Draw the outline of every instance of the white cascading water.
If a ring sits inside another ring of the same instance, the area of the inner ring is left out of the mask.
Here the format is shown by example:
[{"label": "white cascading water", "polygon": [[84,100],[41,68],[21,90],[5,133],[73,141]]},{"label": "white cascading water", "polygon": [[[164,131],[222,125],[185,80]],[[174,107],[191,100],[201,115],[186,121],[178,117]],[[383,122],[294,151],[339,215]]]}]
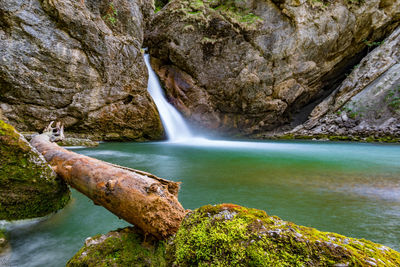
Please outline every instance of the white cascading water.
[{"label": "white cascading water", "polygon": [[169,103],[167,101],[157,76],[151,67],[150,62],[150,56],[145,53],[144,58],[149,73],[148,86],[148,91],[153,99],[158,109],[167,137],[167,141],[193,146],[228,147],[262,149],[269,149],[274,147],[278,147],[281,149],[293,149],[292,144],[278,144],[254,142],[233,141],[221,140],[213,140],[202,137],[194,136],[191,132],[186,124],[184,119],[180,113]]},{"label": "white cascading water", "polygon": [[194,138],[185,122],[181,114],[169,103],[167,101],[157,76],[151,67],[150,62],[150,58],[148,54],[145,54],[144,57],[145,63],[147,67],[149,75],[148,82],[148,91],[153,99],[158,109],[167,137],[168,141],[176,142],[179,141],[183,141]]}]

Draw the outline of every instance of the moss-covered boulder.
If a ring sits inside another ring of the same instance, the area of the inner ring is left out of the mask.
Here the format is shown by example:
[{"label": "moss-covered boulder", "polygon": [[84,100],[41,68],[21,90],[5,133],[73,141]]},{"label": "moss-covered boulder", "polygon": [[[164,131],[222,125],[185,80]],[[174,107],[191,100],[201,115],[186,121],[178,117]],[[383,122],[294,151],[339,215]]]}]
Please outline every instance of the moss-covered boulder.
[{"label": "moss-covered boulder", "polygon": [[230,204],[223,204],[214,206],[208,205],[188,213],[176,235],[168,240],[155,242],[147,247],[143,245],[143,236],[129,228],[87,239],[85,246],[68,262],[67,266],[400,266],[400,253],[382,245],[365,240],[346,237],[335,233],[321,232],[313,228],[295,225],[294,223],[284,221],[277,217],[268,215],[263,211]]},{"label": "moss-covered boulder", "polygon": [[0,255],[4,253],[8,247],[8,242],[5,234],[3,230],[0,229]]},{"label": "moss-covered boulder", "polygon": [[123,229],[119,229],[108,233],[104,235],[99,235],[86,239],[84,247],[80,249],[78,253],[66,264],[70,267],[81,266],[89,267],[94,266],[166,266],[165,257],[165,242],[148,239],[146,241],[142,234],[136,229],[132,227],[128,227]]},{"label": "moss-covered boulder", "polygon": [[24,137],[17,132],[12,126],[0,120],[0,216],[0,220],[14,220],[41,217],[58,210],[65,206],[70,197],[70,193],[66,184],[60,180],[47,163],[41,154],[31,147]]},{"label": "moss-covered boulder", "polygon": [[173,241],[167,248],[168,263],[180,266],[205,265],[224,266],[400,266],[400,253],[389,248],[366,240],[350,238],[335,233],[321,232],[312,228],[297,225],[293,223],[284,221],[277,217],[268,215],[263,211],[230,204],[224,204],[215,206],[210,205],[202,207],[187,215]]}]

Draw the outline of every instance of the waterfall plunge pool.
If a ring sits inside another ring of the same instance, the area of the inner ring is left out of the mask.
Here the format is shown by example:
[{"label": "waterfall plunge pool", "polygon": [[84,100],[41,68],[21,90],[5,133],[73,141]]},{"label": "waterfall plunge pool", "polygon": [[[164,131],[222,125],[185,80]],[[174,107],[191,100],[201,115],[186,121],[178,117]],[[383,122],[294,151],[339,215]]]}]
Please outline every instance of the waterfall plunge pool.
[{"label": "waterfall plunge pool", "polygon": [[[271,215],[276,215],[297,224],[314,227],[320,230],[340,233],[348,236],[368,239],[391,247],[396,250],[400,249],[400,145],[377,144],[291,141],[249,142],[212,141],[200,139],[195,139],[187,143],[160,142],[144,143],[105,143],[96,148],[75,149],[76,152],[110,162],[150,172],[167,179],[182,182],[179,199],[185,208],[194,209],[203,205],[227,202],[264,210]],[[11,239],[12,253],[9,262],[11,266],[63,266],[83,245],[87,237],[103,233],[129,225],[101,207],[95,206],[89,199],[73,190],[73,200],[66,208],[55,214],[40,220],[7,224]]]}]

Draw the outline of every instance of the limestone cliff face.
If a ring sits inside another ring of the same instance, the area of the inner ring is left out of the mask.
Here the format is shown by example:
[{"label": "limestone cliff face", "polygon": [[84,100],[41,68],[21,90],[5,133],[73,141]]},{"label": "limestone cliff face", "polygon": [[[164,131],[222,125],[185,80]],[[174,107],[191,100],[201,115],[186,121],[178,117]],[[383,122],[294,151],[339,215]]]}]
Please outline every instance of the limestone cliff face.
[{"label": "limestone cliff face", "polygon": [[153,64],[165,86],[170,101],[191,120],[202,126],[243,134],[250,134],[270,130],[291,120],[292,115],[312,101],[332,91],[340,82],[348,68],[360,60],[370,45],[381,40],[392,32],[399,23],[400,13],[400,0],[390,1],[375,0],[365,1],[347,1],[275,0],[259,1],[255,0],[239,1],[219,0],[211,1],[189,0],[173,0],[154,16],[145,41],[150,49],[150,54],[154,57]]},{"label": "limestone cliff face", "polygon": [[147,83],[147,73],[141,51],[144,22],[152,11],[151,2],[146,0],[133,1],[123,0],[52,0],[11,1],[0,0],[0,107],[4,116],[21,131],[41,130],[52,120],[63,120],[68,132],[85,133],[100,139],[152,139],[161,137],[163,131],[155,105],[146,91]]},{"label": "limestone cliff face", "polygon": [[392,141],[400,140],[400,26],[378,47],[368,54],[336,90],[313,110],[309,119],[305,124],[294,129],[293,133],[300,135],[332,135],[347,136],[357,138],[372,138],[373,140]]}]

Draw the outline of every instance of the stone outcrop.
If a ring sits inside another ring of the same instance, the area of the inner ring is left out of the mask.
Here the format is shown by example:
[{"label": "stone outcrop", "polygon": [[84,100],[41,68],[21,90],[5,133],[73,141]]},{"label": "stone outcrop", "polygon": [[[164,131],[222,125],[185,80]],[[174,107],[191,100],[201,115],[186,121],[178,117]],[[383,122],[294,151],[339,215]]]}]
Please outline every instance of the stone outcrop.
[{"label": "stone outcrop", "polygon": [[81,133],[96,139],[117,140],[136,140],[161,138],[163,134],[162,126],[156,108],[147,91],[147,73],[141,50],[145,21],[153,10],[150,1],[106,0],[97,1],[91,0],[32,0],[28,1],[18,0],[14,1],[0,0],[0,110],[19,131],[40,131],[52,120],[62,121],[69,133]]},{"label": "stone outcrop", "polygon": [[223,204],[214,206],[208,205],[189,213],[184,220],[176,236],[166,241],[159,241],[141,245],[143,238],[131,228],[124,229],[87,239],[83,248],[68,262],[67,266],[131,266],[135,265],[154,266],[398,266],[400,262],[400,253],[382,245],[365,240],[346,237],[335,233],[321,232],[312,228],[296,225],[290,222],[284,221],[275,216],[269,216],[263,211],[230,204]]},{"label": "stone outcrop", "polygon": [[56,211],[64,207],[70,198],[70,194],[67,185],[57,177],[57,176],[40,153],[30,146],[23,136],[16,132],[12,126],[0,120],[0,220],[14,220],[41,217]]},{"label": "stone outcrop", "polygon": [[244,135],[267,131],[292,120],[294,115],[311,102],[329,94],[344,78],[345,72],[365,55],[370,47],[389,35],[400,22],[400,0],[390,1],[373,0],[369,1],[347,1],[275,0],[259,1],[255,0],[239,1],[220,0],[214,1],[184,0],[173,0],[154,16],[145,41],[153,60],[153,64],[165,87],[169,100],[187,117],[195,123],[206,127]]},{"label": "stone outcrop", "polygon": [[290,133],[294,136],[322,137],[333,138],[330,136],[342,136],[349,140],[386,141],[400,141],[400,26],[378,47],[368,54],[336,90],[313,110],[308,121],[295,129]]}]

